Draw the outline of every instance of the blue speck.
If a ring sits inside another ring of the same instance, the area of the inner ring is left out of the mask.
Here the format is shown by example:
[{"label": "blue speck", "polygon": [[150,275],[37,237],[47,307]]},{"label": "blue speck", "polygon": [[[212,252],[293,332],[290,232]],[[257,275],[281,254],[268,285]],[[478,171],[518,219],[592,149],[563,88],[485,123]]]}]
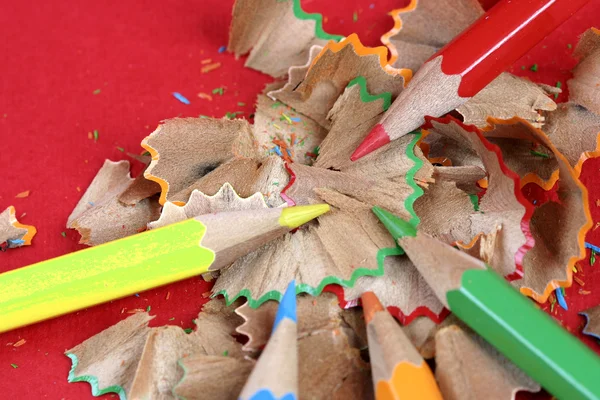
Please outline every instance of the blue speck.
[{"label": "blue speck", "polygon": [[7,239],[6,241],[8,249],[9,248],[14,248],[19,247],[25,244],[25,241],[21,239]]},{"label": "blue speck", "polygon": [[537,204],[537,200],[533,200],[533,205],[536,205]]},{"label": "blue speck", "polygon": [[135,295],[136,297],[140,297],[139,294],[136,293]]},{"label": "blue speck", "polygon": [[593,245],[587,242],[585,242],[585,247],[594,250],[596,253],[600,253],[600,247]]},{"label": "blue speck", "polygon": [[286,149],[287,154],[291,159],[292,155],[289,149]]},{"label": "blue speck", "polygon": [[282,155],[282,153],[279,147],[280,146],[276,146],[274,149],[277,155],[281,157]]},{"label": "blue speck", "polygon": [[562,288],[557,288],[555,291],[556,296],[559,304],[564,310],[568,310],[568,306],[562,292]]},{"label": "blue speck", "polygon": [[222,53],[226,51],[226,46],[222,46],[218,49],[218,53]]},{"label": "blue speck", "polygon": [[375,4],[373,3],[371,3],[369,7],[370,9],[374,9],[375,8]]},{"label": "blue speck", "polygon": [[301,118],[297,117],[290,117],[290,120],[294,122],[301,122]]},{"label": "blue speck", "polygon": [[94,205],[95,207],[95,203],[90,201],[91,202],[88,202],[89,205],[93,207]]},{"label": "blue speck", "polygon": [[188,99],[178,92],[173,92],[172,95],[178,100],[182,103],[188,105],[190,104],[190,101]]}]

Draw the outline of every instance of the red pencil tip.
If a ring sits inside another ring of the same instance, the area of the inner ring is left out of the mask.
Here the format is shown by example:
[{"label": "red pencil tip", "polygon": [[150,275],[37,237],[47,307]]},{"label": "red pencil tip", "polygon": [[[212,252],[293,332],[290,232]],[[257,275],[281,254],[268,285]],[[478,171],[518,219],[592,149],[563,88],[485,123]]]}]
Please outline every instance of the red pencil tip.
[{"label": "red pencil tip", "polygon": [[382,124],[377,124],[371,131],[350,157],[351,161],[355,161],[361,158],[383,146],[389,143],[390,139],[388,134]]}]

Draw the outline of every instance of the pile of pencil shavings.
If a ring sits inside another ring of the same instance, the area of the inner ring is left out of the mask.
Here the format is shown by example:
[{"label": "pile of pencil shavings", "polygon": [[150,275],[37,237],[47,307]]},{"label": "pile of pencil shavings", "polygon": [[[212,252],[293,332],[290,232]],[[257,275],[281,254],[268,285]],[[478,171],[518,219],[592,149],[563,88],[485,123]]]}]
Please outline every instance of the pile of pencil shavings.
[{"label": "pile of pencil shavings", "polygon": [[[199,315],[197,330],[187,336],[179,327],[148,328],[149,315],[134,315],[67,352],[75,361],[69,380],[95,382],[94,391],[110,390],[135,397],[147,393],[171,393],[191,399],[203,392],[222,399],[236,398],[269,336],[276,305],[289,283],[295,279],[298,298],[299,389],[301,398],[369,398],[370,366],[359,353],[367,344],[361,310],[353,307],[364,292],[371,291],[404,326],[404,331],[425,359],[443,350],[444,357],[476,358],[479,352],[489,352],[486,343],[450,316],[411,262],[371,211],[373,205],[388,210],[436,238],[486,262],[524,294],[542,304],[557,287],[570,287],[574,264],[585,255],[583,238],[592,225],[585,188],[578,179],[584,159],[597,156],[597,136],[600,131],[600,108],[593,83],[600,72],[600,32],[592,29],[584,34],[574,53],[579,62],[569,83],[570,101],[557,105],[551,97],[561,90],[504,73],[449,116],[428,119],[421,130],[404,136],[353,163],[349,158],[424,61],[484,13],[476,1],[425,0],[393,13],[397,26],[382,38],[387,47],[365,48],[354,34],[344,38],[323,33],[319,17],[302,13],[297,0],[285,2],[236,0],[228,50],[239,56],[250,52],[246,65],[277,78],[257,98],[254,125],[240,119],[177,118],[164,121],[144,141],[146,172],[131,180],[128,162],[106,162],[71,215],[67,225],[80,231],[83,243],[95,245],[211,212],[327,202],[333,211],[235,261],[230,267],[203,277],[214,281],[213,298]],[[540,389],[498,353],[492,353],[490,371],[504,371],[489,378],[510,398],[520,389]],[[554,199],[534,206],[522,195],[521,188],[530,182],[538,185]],[[447,373],[480,388],[467,371]],[[461,18],[444,18],[448,10],[461,7]],[[440,335],[458,334],[462,339],[439,341]],[[249,340],[243,347],[234,339],[240,333]],[[210,385],[224,379],[229,385]],[[141,379],[150,372],[155,379]],[[94,348],[110,349],[109,355]]]}]

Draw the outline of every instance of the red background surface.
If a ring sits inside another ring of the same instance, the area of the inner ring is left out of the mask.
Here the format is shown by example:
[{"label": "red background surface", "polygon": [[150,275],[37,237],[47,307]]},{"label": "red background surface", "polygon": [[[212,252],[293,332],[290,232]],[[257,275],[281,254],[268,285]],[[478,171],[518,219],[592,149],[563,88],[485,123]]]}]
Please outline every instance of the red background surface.
[{"label": "red background surface", "polygon": [[[129,159],[117,146],[133,153],[140,153],[139,141],[154,129],[160,120],[177,116],[197,116],[202,114],[220,117],[229,111],[253,112],[254,97],[271,78],[243,67],[243,61],[217,50],[226,43],[233,0],[208,0],[182,1],[166,0],[81,2],[73,0],[58,0],[50,2],[0,2],[0,48],[3,60],[0,64],[0,211],[13,204],[23,223],[35,225],[39,231],[31,246],[0,253],[0,273],[83,248],[78,242],[78,234],[64,228],[68,216],[106,158],[114,160]],[[70,361],[62,352],[128,316],[123,310],[152,307],[153,325],[176,323],[187,328],[200,309],[209,286],[197,277],[185,281],[0,335],[0,392],[3,399],[84,399],[92,397],[88,383],[67,384]],[[600,0],[592,0],[589,5],[516,64],[514,72],[551,85],[560,80],[564,85],[574,64],[567,43],[575,45],[576,37],[600,18]],[[364,44],[377,45],[381,34],[393,27],[386,12],[403,4],[403,0],[346,0],[342,9],[333,6],[341,2],[323,0],[304,0],[305,11],[325,13],[327,32],[346,34],[358,32]],[[586,289],[593,292],[589,295],[577,295],[580,287],[576,284],[566,291],[570,311],[559,310],[556,316],[572,331],[580,332],[583,319],[576,313],[600,302],[600,266],[590,267],[586,261],[581,262]],[[600,210],[597,206],[600,161],[592,160],[585,163],[582,179],[590,190],[590,204],[595,221],[600,221]],[[197,98],[197,93],[226,86],[225,94],[211,102]],[[200,73],[201,61],[208,58],[223,64],[221,68],[206,74]],[[192,105],[184,105],[171,96],[176,90],[191,100]],[[600,244],[599,230],[588,234],[588,241]],[[534,63],[540,65],[537,74],[520,68]],[[88,138],[88,132],[99,130],[98,142]],[[18,199],[14,196],[26,190],[32,191],[28,198]],[[22,339],[27,340],[23,346],[16,348],[9,344]],[[598,352],[600,347],[587,337],[585,342]],[[135,175],[142,165],[131,159]],[[353,12],[358,14],[358,21],[353,21]]]}]

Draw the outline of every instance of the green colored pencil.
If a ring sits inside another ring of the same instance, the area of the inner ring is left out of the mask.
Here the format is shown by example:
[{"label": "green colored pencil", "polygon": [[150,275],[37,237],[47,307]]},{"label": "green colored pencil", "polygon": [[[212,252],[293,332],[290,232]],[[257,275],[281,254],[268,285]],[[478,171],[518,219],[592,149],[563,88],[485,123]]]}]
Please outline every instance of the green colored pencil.
[{"label": "green colored pencil", "polygon": [[416,230],[411,224],[380,208],[374,206],[373,211],[405,251],[441,302],[457,316],[547,390],[559,399],[600,399],[600,358],[592,351],[512,287],[483,262]]}]

